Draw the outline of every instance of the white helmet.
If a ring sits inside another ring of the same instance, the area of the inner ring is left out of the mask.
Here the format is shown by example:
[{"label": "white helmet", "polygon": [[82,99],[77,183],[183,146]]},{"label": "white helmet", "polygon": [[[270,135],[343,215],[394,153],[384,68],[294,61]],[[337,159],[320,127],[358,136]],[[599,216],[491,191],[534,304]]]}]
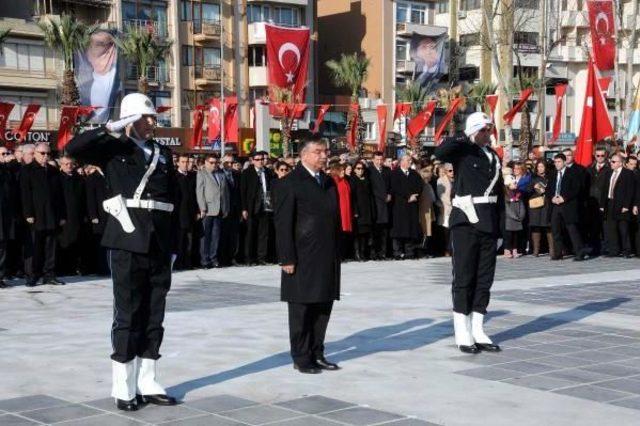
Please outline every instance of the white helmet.
[{"label": "white helmet", "polygon": [[132,93],[125,96],[122,100],[120,110],[120,119],[139,114],[142,115],[157,115],[156,110],[151,100],[145,95],[141,93]]},{"label": "white helmet", "polygon": [[482,129],[488,125],[493,125],[491,118],[486,114],[482,112],[473,112],[466,120],[464,133],[469,137]]}]

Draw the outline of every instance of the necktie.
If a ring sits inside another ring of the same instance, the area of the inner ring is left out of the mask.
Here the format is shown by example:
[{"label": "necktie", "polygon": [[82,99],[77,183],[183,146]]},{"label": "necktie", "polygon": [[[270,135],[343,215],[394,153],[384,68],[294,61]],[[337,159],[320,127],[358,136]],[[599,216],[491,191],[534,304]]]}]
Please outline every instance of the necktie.
[{"label": "necktie", "polygon": [[608,197],[609,199],[613,199],[614,197],[614,193],[615,185],[616,185],[619,174],[619,171],[615,171],[614,170],[613,175],[610,185]]},{"label": "necktie", "polygon": [[214,171],[213,173],[212,171],[212,176],[218,185],[220,184],[219,180],[218,179],[217,173]]},{"label": "necktie", "polygon": [[320,185],[322,184],[321,181],[321,177],[320,173],[316,173],[315,176],[315,178],[318,184]]},{"label": "necktie", "polygon": [[560,195],[561,187],[562,176],[562,172],[558,170],[558,174],[557,178],[555,195],[558,196]]}]

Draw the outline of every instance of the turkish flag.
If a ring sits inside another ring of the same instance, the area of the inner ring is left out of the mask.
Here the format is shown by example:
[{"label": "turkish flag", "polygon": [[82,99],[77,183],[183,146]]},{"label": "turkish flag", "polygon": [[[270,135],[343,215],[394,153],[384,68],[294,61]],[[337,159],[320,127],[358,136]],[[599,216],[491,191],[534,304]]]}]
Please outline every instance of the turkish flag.
[{"label": "turkish flag", "polygon": [[376,109],[378,118],[378,130],[379,134],[378,151],[384,152],[386,146],[387,132],[387,128],[386,124],[387,120],[387,105],[378,105]]},{"label": "turkish flag", "polygon": [[208,110],[207,127],[207,139],[210,143],[220,138],[221,130],[221,117],[222,115],[220,98],[213,98],[209,100]]},{"label": "turkish flag", "polygon": [[29,104],[27,108],[20,124],[18,128],[14,133],[16,134],[16,141],[19,142],[23,141],[31,128],[35,120],[36,115],[40,109],[40,105],[36,104]]},{"label": "turkish flag", "polygon": [[310,30],[306,28],[286,28],[265,24],[266,36],[268,84],[292,90],[294,104],[304,99],[304,89],[307,83],[307,74],[309,59]]},{"label": "turkish flag", "polygon": [[609,70],[614,69],[615,55],[616,48],[615,41],[615,36],[616,32],[612,0],[595,0],[587,2],[593,54],[598,69],[603,70]]},{"label": "turkish flag", "polygon": [[203,133],[202,131],[204,119],[204,112],[207,106],[203,105],[197,105],[195,110],[193,112],[193,130],[192,137],[190,143],[190,148],[198,147],[202,147],[202,141]]},{"label": "turkish flag", "polygon": [[583,112],[579,135],[576,142],[575,162],[586,167],[590,165],[592,161],[593,148],[596,143],[604,139],[612,138],[614,134],[605,101],[599,86],[594,63],[591,59],[589,64],[585,97]]},{"label": "turkish flag", "polygon": [[411,113],[412,108],[412,104],[410,103],[397,103],[395,106],[393,121],[395,122],[400,116],[409,116]]},{"label": "turkish flag", "polygon": [[6,124],[9,118],[10,114],[13,109],[15,105],[12,103],[0,102],[0,141],[5,141],[5,136]]},{"label": "turkish flag", "polygon": [[437,101],[433,100],[428,102],[418,114],[408,123],[407,130],[407,134],[410,140],[414,140],[417,136],[427,125],[431,119],[436,106]]},{"label": "turkish flag", "polygon": [[224,123],[225,133],[224,137],[226,142],[234,143],[238,143],[238,135],[239,131],[238,124],[238,101],[236,96],[232,96],[230,97],[226,97],[224,103]]},{"label": "turkish flag", "polygon": [[101,108],[102,107],[94,106],[78,106],[78,116],[84,116],[89,115],[94,111],[97,109]]},{"label": "turkish flag", "polygon": [[495,94],[485,96],[486,103],[489,107],[490,115],[493,125],[492,133],[494,138],[492,142],[493,144],[497,144],[498,140],[498,133],[497,128],[495,124],[495,112],[499,98],[499,95]]},{"label": "turkish flag", "polygon": [[435,134],[434,139],[435,143],[438,144],[443,133],[459,107],[460,103],[462,102],[462,98],[455,98],[450,106],[448,111],[438,127]]},{"label": "turkish flag", "polygon": [[553,129],[553,133],[551,142],[556,142],[559,136],[562,122],[562,114],[563,100],[566,92],[567,84],[565,83],[562,83],[555,85],[555,92],[556,110],[554,120]]},{"label": "turkish flag", "polygon": [[319,133],[320,127],[324,120],[324,117],[332,105],[328,104],[324,104],[319,107],[318,115],[316,119],[314,124],[314,128],[310,131],[314,134],[315,134]]},{"label": "turkish flag", "polygon": [[359,103],[352,103],[349,108],[352,116],[352,120],[350,129],[347,133],[347,142],[352,149],[356,148],[358,130],[359,122],[359,117],[358,113],[359,109]]},{"label": "turkish flag", "polygon": [[525,103],[533,93],[533,88],[528,88],[523,90],[520,95],[520,99],[516,105],[503,116],[504,121],[508,124],[511,124],[516,115],[523,107]]},{"label": "turkish flag", "polygon": [[606,99],[609,86],[612,80],[612,76],[608,76],[606,77],[602,77],[598,79],[598,82],[604,97],[605,97]]},{"label": "turkish flag", "polygon": [[73,136],[73,130],[76,123],[79,111],[79,106],[63,106],[61,110],[60,124],[59,125],[57,143],[57,150],[61,152],[71,139]]}]

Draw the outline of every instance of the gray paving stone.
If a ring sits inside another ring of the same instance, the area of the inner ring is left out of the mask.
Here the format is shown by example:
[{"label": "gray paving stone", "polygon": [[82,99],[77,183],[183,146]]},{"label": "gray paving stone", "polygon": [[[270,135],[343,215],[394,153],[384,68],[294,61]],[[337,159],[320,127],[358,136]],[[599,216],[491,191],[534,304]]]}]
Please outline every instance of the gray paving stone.
[{"label": "gray paving stone", "polygon": [[113,414],[102,414],[104,415],[93,416],[71,421],[66,421],[62,423],[56,424],[56,426],[127,426],[141,426],[146,424],[124,417]]},{"label": "gray paving stone", "polygon": [[579,383],[572,381],[550,377],[535,375],[508,379],[503,382],[528,388],[547,391],[579,385]]},{"label": "gray paving stone", "polygon": [[21,415],[46,424],[78,419],[94,416],[104,412],[88,407],[88,406],[77,404],[63,406],[46,408],[30,411],[22,412]]},{"label": "gray paving stone", "polygon": [[565,395],[602,402],[612,401],[618,399],[624,398],[626,396],[630,396],[630,394],[602,388],[591,385],[582,385],[577,387],[555,390],[551,392]]},{"label": "gray paving stone", "polygon": [[635,338],[624,336],[613,334],[604,334],[594,338],[589,339],[593,340],[595,345],[601,342],[620,344],[618,345],[625,345],[629,344],[640,343],[640,340]]},{"label": "gray paving stone", "polygon": [[327,419],[311,416],[304,416],[306,417],[297,418],[274,423],[270,423],[269,426],[336,426],[342,424],[340,423],[334,422]]},{"label": "gray paving stone", "polygon": [[633,409],[640,410],[640,397],[634,397],[632,398],[623,399],[615,401],[609,403],[613,405],[614,405]]},{"label": "gray paving stone", "polygon": [[204,414],[199,416],[173,421],[161,423],[158,423],[159,426],[228,426],[245,426],[245,423],[241,423],[212,414]]},{"label": "gray paving stone", "polygon": [[0,409],[7,412],[16,412],[27,411],[70,404],[71,402],[45,395],[34,395],[32,396],[27,396],[9,399],[0,401]]},{"label": "gray paving stone", "polygon": [[5,426],[25,426],[37,425],[42,424],[34,421],[33,421],[11,414],[7,414],[3,415],[0,415],[0,425]]},{"label": "gray paving stone", "polygon": [[530,361],[515,361],[517,362],[504,363],[497,366],[499,368],[517,371],[529,374],[535,374],[552,371],[558,369],[558,367],[539,363]]},{"label": "gray paving stone", "polygon": [[531,346],[530,345],[529,349],[546,353],[544,354],[558,355],[575,353],[584,350],[581,348],[572,346],[558,343],[551,343],[549,344],[543,344]]},{"label": "gray paving stone", "polygon": [[230,418],[237,421],[251,425],[258,425],[304,416],[300,413],[281,408],[264,405],[260,405],[221,413],[219,415]]},{"label": "gray paving stone", "polygon": [[552,372],[548,373],[544,373],[543,376],[568,380],[580,383],[591,383],[611,379],[612,377],[608,375],[574,368],[570,369],[559,370]]},{"label": "gray paving stone", "polygon": [[316,395],[297,399],[276,404],[275,405],[292,410],[310,414],[316,414],[339,410],[355,406],[354,404],[347,402]]},{"label": "gray paving stone", "polygon": [[399,420],[403,418],[403,416],[391,413],[364,407],[355,407],[324,414],[320,417],[322,417],[351,425],[356,425],[360,426],[371,425],[385,422],[389,422],[393,420]]},{"label": "gray paving stone", "polygon": [[631,355],[627,355],[611,351],[602,352],[594,350],[589,351],[585,351],[569,354],[573,357],[586,360],[600,362],[611,362],[619,360],[627,359],[632,357]]},{"label": "gray paving stone", "polygon": [[585,337],[591,337],[600,336],[601,333],[583,330],[571,329],[561,329],[559,330],[552,330],[548,333],[564,336],[580,338]]},{"label": "gray paving stone", "polygon": [[640,374],[640,368],[634,368],[626,366],[609,363],[605,363],[603,364],[597,364],[589,366],[582,367],[583,371],[584,370],[595,372],[609,375],[617,377],[626,377],[635,375]]},{"label": "gray paving stone", "polygon": [[477,368],[455,372],[458,374],[482,379],[491,380],[502,380],[521,376],[526,375],[521,372],[494,367],[481,367]]},{"label": "gray paving stone", "polygon": [[154,424],[185,419],[203,414],[201,411],[192,409],[182,405],[174,406],[162,406],[148,405],[134,412],[124,412],[120,411],[121,415],[140,421]]},{"label": "gray paving stone", "polygon": [[570,368],[589,365],[595,362],[590,362],[569,356],[558,355],[536,358],[533,362],[537,362],[541,363],[555,366],[559,367]]},{"label": "gray paving stone", "polygon": [[622,378],[620,379],[611,380],[609,381],[599,382],[594,385],[605,388],[610,389],[617,390],[640,395],[640,381],[629,379]]},{"label": "gray paving stone", "polygon": [[437,424],[417,419],[402,419],[404,420],[395,421],[387,423],[384,423],[384,426],[438,426]]},{"label": "gray paving stone", "polygon": [[597,351],[599,352],[614,353],[624,355],[631,357],[637,357],[640,352],[640,347],[630,346],[629,344],[624,346],[616,346],[605,348],[598,348]]},{"label": "gray paving stone", "polygon": [[258,403],[250,400],[229,395],[219,395],[187,402],[183,405],[211,413],[218,413],[243,408],[259,405]]}]

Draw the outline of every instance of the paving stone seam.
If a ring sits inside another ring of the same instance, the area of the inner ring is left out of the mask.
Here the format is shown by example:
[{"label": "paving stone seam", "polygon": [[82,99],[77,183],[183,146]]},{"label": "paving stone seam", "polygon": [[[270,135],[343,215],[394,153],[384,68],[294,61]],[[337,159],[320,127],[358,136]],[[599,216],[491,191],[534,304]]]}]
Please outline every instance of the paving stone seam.
[{"label": "paving stone seam", "polygon": [[[28,421],[34,422],[37,424],[42,425],[46,425],[45,423],[23,416],[18,413],[6,413],[10,415],[11,415],[24,419]],[[32,411],[34,411],[33,409]]]},{"label": "paving stone seam", "polygon": [[[65,420],[59,422],[49,423],[52,425],[63,425],[73,421],[89,419],[94,417],[103,416],[105,415],[104,411],[99,413],[94,414],[87,416],[81,417]],[[84,404],[80,404],[78,405],[82,405]],[[97,411],[101,411],[103,410],[99,410]]]}]

